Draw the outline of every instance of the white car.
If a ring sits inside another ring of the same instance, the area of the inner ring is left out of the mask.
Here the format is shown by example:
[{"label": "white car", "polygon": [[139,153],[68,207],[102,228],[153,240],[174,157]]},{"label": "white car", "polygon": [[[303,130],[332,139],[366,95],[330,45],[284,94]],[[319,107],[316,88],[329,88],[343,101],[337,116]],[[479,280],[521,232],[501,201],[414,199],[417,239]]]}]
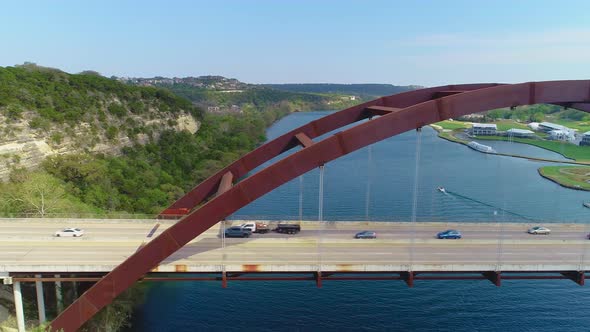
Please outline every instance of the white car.
[{"label": "white car", "polygon": [[79,237],[83,235],[84,235],[84,231],[78,228],[66,228],[62,230],[55,232],[54,236],[55,235],[57,237],[68,237],[66,236],[73,237]]},{"label": "white car", "polygon": [[537,226],[535,227],[529,228],[527,232],[530,234],[542,234],[546,235],[550,234],[551,230],[545,227],[541,226]]}]

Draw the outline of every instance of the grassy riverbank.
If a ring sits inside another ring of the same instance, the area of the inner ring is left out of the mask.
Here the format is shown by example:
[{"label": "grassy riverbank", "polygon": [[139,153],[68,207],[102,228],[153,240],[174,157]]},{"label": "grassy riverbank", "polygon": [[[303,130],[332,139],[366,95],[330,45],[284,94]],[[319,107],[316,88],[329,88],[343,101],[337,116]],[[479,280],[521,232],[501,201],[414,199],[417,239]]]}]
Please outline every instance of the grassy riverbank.
[{"label": "grassy riverbank", "polygon": [[[590,147],[576,145],[559,141],[553,141],[547,140],[509,137],[499,136],[478,136],[476,140],[490,140],[514,142],[536,146],[562,155],[567,158],[581,162],[590,162]],[[452,121],[442,121],[433,126],[439,133],[439,137],[452,141],[460,143],[468,143],[464,140],[459,139],[453,134],[459,133],[471,126],[470,122]],[[506,121],[494,122],[498,125],[498,130],[504,131],[513,128],[527,129],[525,125],[512,121]]]},{"label": "grassy riverbank", "polygon": [[557,183],[562,186],[573,189],[590,191],[590,171],[590,167],[578,166],[546,166],[538,169],[539,174],[545,178]]},{"label": "grassy riverbank", "polygon": [[558,153],[567,158],[582,162],[586,162],[590,161],[590,149],[589,147],[574,145],[574,144],[557,141],[553,141],[536,139],[518,138],[514,138],[499,136],[478,136],[477,140],[496,140],[513,142],[527,144],[535,146]]},{"label": "grassy riverbank", "polygon": [[[538,169],[539,175],[564,187],[579,190],[585,190],[590,191],[590,167],[582,166],[546,166]],[[488,136],[484,137],[479,137],[476,139],[489,140],[500,140],[532,145],[556,152],[579,162],[584,162],[590,160],[590,148],[577,146],[561,142],[530,139],[512,138],[497,136]],[[468,141],[457,137],[453,134],[462,132],[464,127],[462,122],[448,121],[442,121],[444,122],[431,125],[438,133],[439,137],[453,142],[466,145]],[[500,154],[502,155],[523,158],[527,158],[523,156]],[[453,131],[449,128],[455,128]]]},{"label": "grassy riverbank", "polygon": [[[462,129],[466,129],[471,128],[472,124],[471,122],[460,121],[456,121],[445,120],[435,124],[445,129],[452,130]],[[511,120],[500,120],[492,122],[496,124],[498,131],[504,131],[508,130],[512,128],[523,129],[529,129],[527,125]]]}]

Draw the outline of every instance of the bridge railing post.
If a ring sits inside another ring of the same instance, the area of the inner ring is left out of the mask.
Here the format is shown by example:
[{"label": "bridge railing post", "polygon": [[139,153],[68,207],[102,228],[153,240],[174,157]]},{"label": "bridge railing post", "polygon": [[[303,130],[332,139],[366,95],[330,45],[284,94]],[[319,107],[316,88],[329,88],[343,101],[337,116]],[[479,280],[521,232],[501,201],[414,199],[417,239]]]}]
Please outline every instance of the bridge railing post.
[{"label": "bridge railing post", "polygon": [[315,274],[316,284],[317,288],[322,288],[322,272],[320,271],[316,271]]},{"label": "bridge railing post", "polygon": [[222,271],[222,288],[227,288],[227,275],[226,271]]},{"label": "bridge railing post", "polygon": [[400,273],[400,277],[405,281],[408,286],[408,287],[412,288],[414,285],[414,279],[415,273],[412,271],[405,271],[407,272],[402,272]]},{"label": "bridge railing post", "polygon": [[565,272],[560,273],[568,279],[569,279],[581,286],[584,286],[585,282],[585,272],[583,271],[569,271]]},{"label": "bridge railing post", "polygon": [[498,287],[502,286],[501,285],[501,272],[499,271],[488,271],[482,273],[484,277],[485,277]]}]

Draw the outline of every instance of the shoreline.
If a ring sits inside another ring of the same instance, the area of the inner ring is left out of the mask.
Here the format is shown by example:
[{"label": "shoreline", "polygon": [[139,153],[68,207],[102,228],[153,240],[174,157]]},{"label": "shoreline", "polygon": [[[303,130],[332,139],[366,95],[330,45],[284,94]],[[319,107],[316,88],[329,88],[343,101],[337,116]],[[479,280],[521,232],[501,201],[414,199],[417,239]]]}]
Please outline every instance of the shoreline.
[{"label": "shoreline", "polygon": [[589,188],[585,188],[581,186],[577,185],[572,185],[561,181],[556,178],[554,178],[549,175],[543,173],[546,166],[545,167],[541,167],[537,169],[538,174],[542,177],[559,185],[565,188],[581,191],[590,191],[590,189]]},{"label": "shoreline", "polygon": [[[515,158],[525,159],[533,161],[546,162],[575,165],[583,167],[584,166],[590,166],[590,163],[586,162],[581,162],[573,160],[562,161],[558,160],[542,158],[530,157],[521,155],[504,153],[486,153],[486,154],[510,157]],[[438,134],[437,136],[450,142],[467,146],[467,141],[458,138],[451,133],[453,131],[445,132],[443,128],[437,125],[430,125]],[[557,179],[543,173],[544,166],[537,169],[538,174],[543,178],[553,182],[565,188],[581,191],[590,191],[590,189],[562,182]],[[514,142],[514,143],[531,145],[545,150],[557,153],[566,158],[568,158],[560,153],[543,147],[522,142]],[[485,152],[477,151],[483,153]]]},{"label": "shoreline", "polygon": [[[590,162],[584,162],[572,160],[568,158],[570,160],[561,160],[533,157],[525,156],[516,154],[502,153],[487,153],[479,151],[478,152],[487,154],[492,155],[504,156],[516,158],[526,159],[534,161],[550,162],[555,163],[569,164],[586,166],[590,166]],[[451,133],[453,132],[444,132],[441,126],[434,125],[429,125],[438,132],[438,137],[447,140],[447,141],[467,146],[468,141],[458,138]],[[557,152],[538,146],[526,143],[518,142],[514,142],[514,143],[531,145],[545,150],[557,153],[561,155],[565,158],[567,157]],[[448,133],[448,136],[441,134],[445,134]]]},{"label": "shoreline", "polygon": [[589,189],[586,189],[579,187],[572,186],[558,181],[558,180],[552,178],[542,173],[542,168],[540,168],[537,170],[539,175],[544,178],[561,186],[565,188],[581,191],[590,191]]}]

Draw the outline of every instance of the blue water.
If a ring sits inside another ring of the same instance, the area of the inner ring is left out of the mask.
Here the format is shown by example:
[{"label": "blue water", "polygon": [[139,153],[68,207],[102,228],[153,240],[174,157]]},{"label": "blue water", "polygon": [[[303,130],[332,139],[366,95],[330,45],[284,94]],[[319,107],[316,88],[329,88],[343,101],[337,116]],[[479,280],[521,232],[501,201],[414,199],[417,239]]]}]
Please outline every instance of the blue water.
[{"label": "blue water", "polygon": [[[317,289],[313,282],[231,282],[228,289],[222,289],[219,282],[185,282],[155,283],[149,292],[145,304],[137,310],[133,321],[134,331],[194,331],[198,330],[313,331],[317,330],[344,331],[350,330],[477,331],[590,331],[590,307],[584,306],[590,298],[590,289],[565,280],[550,281],[504,281],[500,289],[487,281],[418,281],[412,290],[398,281],[353,282],[337,281],[325,282],[323,288]],[[588,223],[590,211],[582,206],[582,201],[590,200],[590,193],[565,189],[537,175],[537,168],[548,164],[513,158],[482,154],[466,147],[440,139],[432,129],[425,127],[421,133],[408,132],[359,151],[326,165],[325,178],[324,220],[394,220],[407,221],[412,219],[413,193],[417,173],[417,221],[531,221]],[[237,212],[232,218],[299,219],[299,193],[303,196],[303,219],[317,219],[319,174],[316,170],[279,188]],[[328,114],[324,112],[294,113],[278,122],[268,130],[268,137],[273,138],[291,129]],[[559,154],[530,146],[506,142],[493,142],[495,150],[563,160]],[[437,186],[487,204],[480,204],[436,191]],[[417,139],[421,153],[417,159]]]}]

